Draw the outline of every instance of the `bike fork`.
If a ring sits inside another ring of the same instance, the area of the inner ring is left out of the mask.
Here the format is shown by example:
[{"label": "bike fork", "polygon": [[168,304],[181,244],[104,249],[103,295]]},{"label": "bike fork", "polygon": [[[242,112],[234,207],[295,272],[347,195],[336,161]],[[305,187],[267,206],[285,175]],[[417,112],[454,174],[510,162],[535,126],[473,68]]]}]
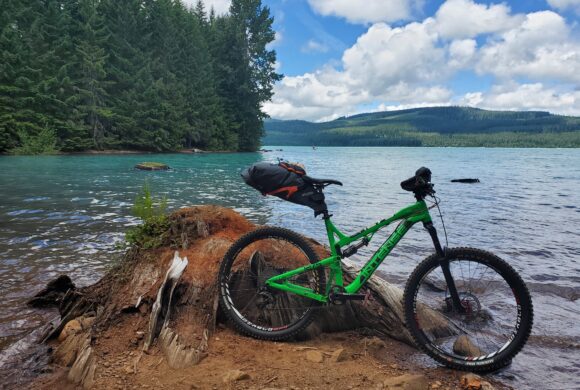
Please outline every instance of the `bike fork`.
[{"label": "bike fork", "polygon": [[436,228],[434,227],[432,222],[424,223],[424,227],[428,232],[432,239],[436,252],[439,257],[439,262],[442,269],[445,280],[448,287],[452,302],[453,308],[456,312],[461,312],[462,308],[460,299],[452,276],[450,271],[449,262],[446,257],[445,252],[440,243],[437,233]]}]

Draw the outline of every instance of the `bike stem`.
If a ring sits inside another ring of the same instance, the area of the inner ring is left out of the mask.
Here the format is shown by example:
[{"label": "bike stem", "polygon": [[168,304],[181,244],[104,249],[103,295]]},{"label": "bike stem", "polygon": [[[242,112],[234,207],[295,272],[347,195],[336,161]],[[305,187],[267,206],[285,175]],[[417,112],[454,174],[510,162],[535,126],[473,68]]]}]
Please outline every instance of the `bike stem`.
[{"label": "bike stem", "polygon": [[423,224],[425,228],[428,232],[433,242],[436,252],[439,257],[439,262],[442,269],[445,280],[448,287],[452,302],[453,307],[457,312],[461,312],[462,310],[461,302],[449,267],[449,262],[446,257],[445,252],[440,243],[437,233],[436,229],[432,222],[424,222]]}]

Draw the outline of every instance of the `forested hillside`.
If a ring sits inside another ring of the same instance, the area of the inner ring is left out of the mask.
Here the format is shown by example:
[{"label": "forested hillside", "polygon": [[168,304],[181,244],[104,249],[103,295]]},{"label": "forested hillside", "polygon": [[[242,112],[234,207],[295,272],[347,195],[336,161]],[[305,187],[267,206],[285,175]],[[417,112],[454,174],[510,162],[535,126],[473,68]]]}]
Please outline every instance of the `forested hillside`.
[{"label": "forested hillside", "polygon": [[0,152],[28,153],[114,149],[169,151],[192,147],[217,150],[256,150],[263,132],[261,104],[271,97],[273,83],[281,77],[274,71],[275,53],[266,47],[274,38],[269,10],[258,0],[233,0],[229,14],[222,16],[206,11],[200,1],[193,10],[176,0],[0,0]]},{"label": "forested hillside", "polygon": [[266,120],[266,135],[262,143],[268,145],[308,145],[331,146],[492,146],[515,147],[580,147],[580,118],[556,115],[538,111],[517,112],[509,111],[491,111],[466,107],[430,107],[355,115],[347,118],[343,117],[329,122],[317,123],[295,120],[284,121]]}]

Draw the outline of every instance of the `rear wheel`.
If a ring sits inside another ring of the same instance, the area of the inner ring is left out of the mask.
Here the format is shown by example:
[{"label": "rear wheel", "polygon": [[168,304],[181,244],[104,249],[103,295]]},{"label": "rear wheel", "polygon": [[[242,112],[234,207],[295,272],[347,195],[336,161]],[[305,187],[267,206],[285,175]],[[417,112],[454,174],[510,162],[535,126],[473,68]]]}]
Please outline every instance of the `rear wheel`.
[{"label": "rear wheel", "polygon": [[531,298],[528,290],[521,278],[511,266],[498,257],[488,252],[471,248],[447,249],[446,255],[450,271],[457,289],[461,306],[459,310],[453,307],[447,284],[437,255],[431,256],[419,264],[410,277],[405,288],[404,301],[407,326],[419,348],[439,362],[453,368],[474,371],[491,371],[507,365],[516,354],[522,349],[530,334],[533,320],[533,311]]},{"label": "rear wheel", "polygon": [[[302,236],[289,230],[275,227],[264,227],[248,233],[233,244],[224,257],[219,271],[220,304],[225,314],[240,332],[256,338],[268,340],[281,340],[290,338],[298,334],[311,323],[316,308],[321,304],[317,301],[266,286],[265,281],[272,277],[302,266],[318,262],[318,257],[312,248]],[[311,289],[318,293],[324,293],[325,275],[322,267],[295,276],[289,279],[290,283]]]}]

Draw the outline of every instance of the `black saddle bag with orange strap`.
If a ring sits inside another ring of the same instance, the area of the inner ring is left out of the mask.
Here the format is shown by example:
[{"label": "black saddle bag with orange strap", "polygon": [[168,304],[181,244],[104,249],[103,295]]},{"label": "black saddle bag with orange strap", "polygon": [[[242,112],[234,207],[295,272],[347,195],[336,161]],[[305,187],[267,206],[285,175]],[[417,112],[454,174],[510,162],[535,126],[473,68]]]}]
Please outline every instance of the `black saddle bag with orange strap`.
[{"label": "black saddle bag with orange strap", "polygon": [[241,174],[242,178],[247,184],[261,192],[264,195],[271,195],[296,204],[307,206],[313,209],[316,216],[327,209],[323,192],[321,188],[317,188],[303,178],[306,174],[305,169],[300,165],[283,161],[276,164],[265,162],[256,163],[244,170]]}]

